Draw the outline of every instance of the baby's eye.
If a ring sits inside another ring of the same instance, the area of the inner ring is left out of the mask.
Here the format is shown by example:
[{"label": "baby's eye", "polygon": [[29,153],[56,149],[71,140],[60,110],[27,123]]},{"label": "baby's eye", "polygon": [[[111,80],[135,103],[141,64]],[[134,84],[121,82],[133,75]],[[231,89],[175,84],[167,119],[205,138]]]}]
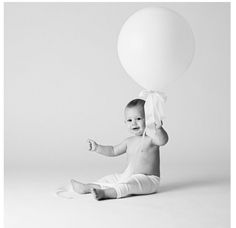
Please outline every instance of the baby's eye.
[{"label": "baby's eye", "polygon": [[127,122],[132,122],[132,120],[130,119],[128,119]]},{"label": "baby's eye", "polygon": [[137,120],[141,120],[143,118],[139,117],[138,116]]}]

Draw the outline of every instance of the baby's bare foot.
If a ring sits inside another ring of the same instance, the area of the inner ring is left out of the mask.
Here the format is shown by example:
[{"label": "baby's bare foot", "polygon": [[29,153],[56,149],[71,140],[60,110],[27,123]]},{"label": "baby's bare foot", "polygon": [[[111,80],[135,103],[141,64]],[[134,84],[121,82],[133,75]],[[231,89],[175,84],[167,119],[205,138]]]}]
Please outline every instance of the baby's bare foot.
[{"label": "baby's bare foot", "polygon": [[72,185],[74,191],[80,194],[83,194],[90,193],[90,189],[87,185],[72,179],[71,181],[71,185]]},{"label": "baby's bare foot", "polygon": [[93,188],[92,187],[91,192],[96,200],[100,200],[105,198],[104,190],[100,189],[97,189]]}]

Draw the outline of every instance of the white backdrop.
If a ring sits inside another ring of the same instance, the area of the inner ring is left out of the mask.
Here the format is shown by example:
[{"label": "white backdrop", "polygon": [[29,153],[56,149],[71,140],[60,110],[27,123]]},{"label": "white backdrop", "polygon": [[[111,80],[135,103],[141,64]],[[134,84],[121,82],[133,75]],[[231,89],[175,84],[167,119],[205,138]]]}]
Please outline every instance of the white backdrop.
[{"label": "white backdrop", "polygon": [[87,151],[86,139],[89,137],[103,144],[116,144],[128,135],[123,120],[123,107],[132,99],[137,97],[142,88],[133,81],[126,73],[120,64],[117,54],[117,39],[121,27],[128,17],[137,10],[147,6],[165,6],[179,13],[189,22],[195,35],[196,47],[196,52],[191,66],[183,76],[164,91],[168,98],[165,108],[166,118],[164,126],[169,134],[170,142],[161,150],[162,167],[187,165],[191,166],[196,165],[215,167],[222,172],[229,174],[230,149],[230,3],[5,3],[5,166],[6,170],[37,167],[54,169],[61,168],[98,166],[102,169],[121,170],[124,166],[125,156],[111,159]]}]

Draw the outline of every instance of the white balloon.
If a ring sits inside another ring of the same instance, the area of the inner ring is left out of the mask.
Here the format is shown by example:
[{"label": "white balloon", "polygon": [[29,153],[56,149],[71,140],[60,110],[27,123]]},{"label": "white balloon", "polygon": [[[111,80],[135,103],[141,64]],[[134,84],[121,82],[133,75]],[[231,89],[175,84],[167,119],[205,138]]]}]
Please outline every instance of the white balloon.
[{"label": "white balloon", "polygon": [[153,7],[149,7],[140,10],[130,16],[121,29],[118,39],[118,55],[121,63],[128,74],[139,84],[146,89],[151,90],[160,90],[183,74],[190,64],[192,60],[194,52],[194,37],[190,27],[184,18],[175,12],[165,8]]}]

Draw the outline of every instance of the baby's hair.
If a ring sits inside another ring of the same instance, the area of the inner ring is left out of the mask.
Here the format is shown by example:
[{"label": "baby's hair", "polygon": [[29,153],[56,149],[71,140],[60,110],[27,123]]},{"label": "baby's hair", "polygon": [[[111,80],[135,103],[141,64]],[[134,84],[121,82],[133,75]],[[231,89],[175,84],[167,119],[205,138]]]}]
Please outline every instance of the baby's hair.
[{"label": "baby's hair", "polygon": [[138,107],[138,106],[143,108],[144,109],[145,100],[139,99],[135,99],[131,101],[126,105],[126,108]]}]

